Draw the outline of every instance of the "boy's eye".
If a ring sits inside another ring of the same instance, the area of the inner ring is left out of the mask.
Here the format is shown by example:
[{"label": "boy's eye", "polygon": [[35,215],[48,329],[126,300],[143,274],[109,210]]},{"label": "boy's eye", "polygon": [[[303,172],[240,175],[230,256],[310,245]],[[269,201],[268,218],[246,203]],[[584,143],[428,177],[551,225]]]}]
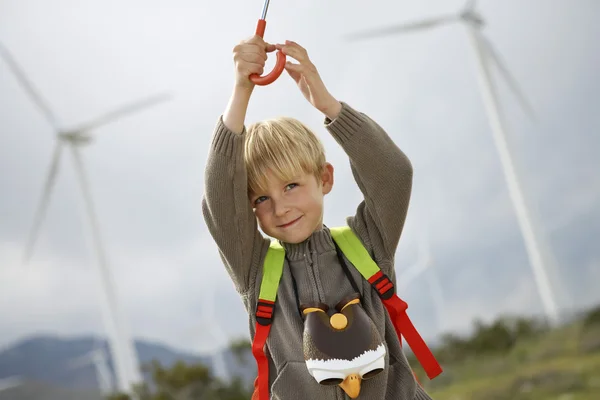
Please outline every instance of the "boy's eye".
[{"label": "boy's eye", "polygon": [[288,184],[286,187],[287,190],[289,190],[299,185],[295,183],[290,183],[292,184]]},{"label": "boy's eye", "polygon": [[258,204],[267,199],[267,197],[265,196],[261,196],[257,198],[254,202],[254,204]]}]

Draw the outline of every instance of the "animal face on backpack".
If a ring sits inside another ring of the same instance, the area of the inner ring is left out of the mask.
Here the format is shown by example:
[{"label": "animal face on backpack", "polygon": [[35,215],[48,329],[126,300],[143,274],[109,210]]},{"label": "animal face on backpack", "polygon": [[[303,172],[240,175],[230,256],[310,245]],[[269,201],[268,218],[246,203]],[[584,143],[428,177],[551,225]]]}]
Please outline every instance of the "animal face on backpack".
[{"label": "animal face on backpack", "polygon": [[309,372],[318,383],[325,385],[339,385],[351,399],[357,398],[360,392],[362,380],[369,379],[384,370],[386,349],[384,344],[373,322],[368,316],[360,304],[360,295],[356,293],[339,302],[335,308],[335,312],[329,312],[329,307],[323,303],[302,305],[302,312],[305,317],[303,344],[305,361]]}]

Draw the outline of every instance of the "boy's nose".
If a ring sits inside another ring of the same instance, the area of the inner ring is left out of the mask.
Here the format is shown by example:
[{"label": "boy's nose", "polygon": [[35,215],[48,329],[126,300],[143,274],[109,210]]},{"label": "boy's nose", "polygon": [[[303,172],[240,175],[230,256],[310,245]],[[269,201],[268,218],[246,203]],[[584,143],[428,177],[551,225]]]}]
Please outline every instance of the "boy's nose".
[{"label": "boy's nose", "polygon": [[280,217],[284,216],[289,210],[289,208],[283,202],[279,201],[280,202],[275,202],[274,208],[275,216]]}]

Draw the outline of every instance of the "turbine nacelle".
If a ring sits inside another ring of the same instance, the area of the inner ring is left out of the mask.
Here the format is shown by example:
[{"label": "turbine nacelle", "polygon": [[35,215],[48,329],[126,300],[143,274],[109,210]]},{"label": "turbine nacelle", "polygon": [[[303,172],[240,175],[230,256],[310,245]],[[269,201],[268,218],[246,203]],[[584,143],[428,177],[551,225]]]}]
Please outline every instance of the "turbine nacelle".
[{"label": "turbine nacelle", "polygon": [[485,21],[481,15],[481,14],[476,11],[472,9],[466,9],[459,14],[459,18],[466,23],[468,23],[477,28],[481,29],[485,25]]},{"label": "turbine nacelle", "polygon": [[91,143],[93,139],[90,134],[82,131],[67,131],[59,133],[57,136],[60,140],[66,143],[78,146],[86,145]]}]

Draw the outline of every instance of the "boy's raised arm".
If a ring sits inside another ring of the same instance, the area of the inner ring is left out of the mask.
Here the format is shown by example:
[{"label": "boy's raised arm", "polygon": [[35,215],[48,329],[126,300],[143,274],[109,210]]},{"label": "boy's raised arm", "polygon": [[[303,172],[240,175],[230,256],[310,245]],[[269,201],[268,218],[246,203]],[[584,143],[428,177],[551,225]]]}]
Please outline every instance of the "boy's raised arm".
[{"label": "boy's raised arm", "polygon": [[[350,218],[349,222],[356,231],[369,238],[371,246],[384,252],[386,258],[393,260],[406,218],[412,189],[413,170],[410,160],[379,125],[369,117],[343,102],[341,111],[335,119],[326,118],[325,123],[327,129],[346,152],[350,160],[351,170],[364,199],[359,205],[355,216]],[[393,275],[393,269],[386,272]]]},{"label": "boy's raised arm", "polygon": [[203,216],[209,231],[216,243],[225,266],[239,293],[245,293],[252,287],[260,260],[269,243],[258,231],[256,219],[248,198],[247,177],[243,154],[244,150],[245,120],[247,108],[254,86],[248,78],[252,73],[262,74],[267,51],[273,50],[274,46],[266,45],[260,37],[256,36],[234,48],[234,58],[236,62],[236,81],[233,92],[225,111],[218,121],[209,148],[209,153],[205,170],[205,190],[202,201]]},{"label": "boy's raised arm", "polygon": [[[326,116],[325,125],[328,130],[349,156],[354,177],[365,199],[359,206],[355,217],[350,218],[349,224],[364,240],[368,240],[379,258],[393,260],[407,213],[412,184],[412,167],[410,161],[381,127],[366,115],[355,110],[345,103],[340,102],[331,95],[325,86],[316,68],[303,47],[291,41],[275,46],[299,63],[288,63],[285,68],[297,84],[304,97],[318,110]],[[389,262],[380,266],[393,280],[393,264]]]}]

